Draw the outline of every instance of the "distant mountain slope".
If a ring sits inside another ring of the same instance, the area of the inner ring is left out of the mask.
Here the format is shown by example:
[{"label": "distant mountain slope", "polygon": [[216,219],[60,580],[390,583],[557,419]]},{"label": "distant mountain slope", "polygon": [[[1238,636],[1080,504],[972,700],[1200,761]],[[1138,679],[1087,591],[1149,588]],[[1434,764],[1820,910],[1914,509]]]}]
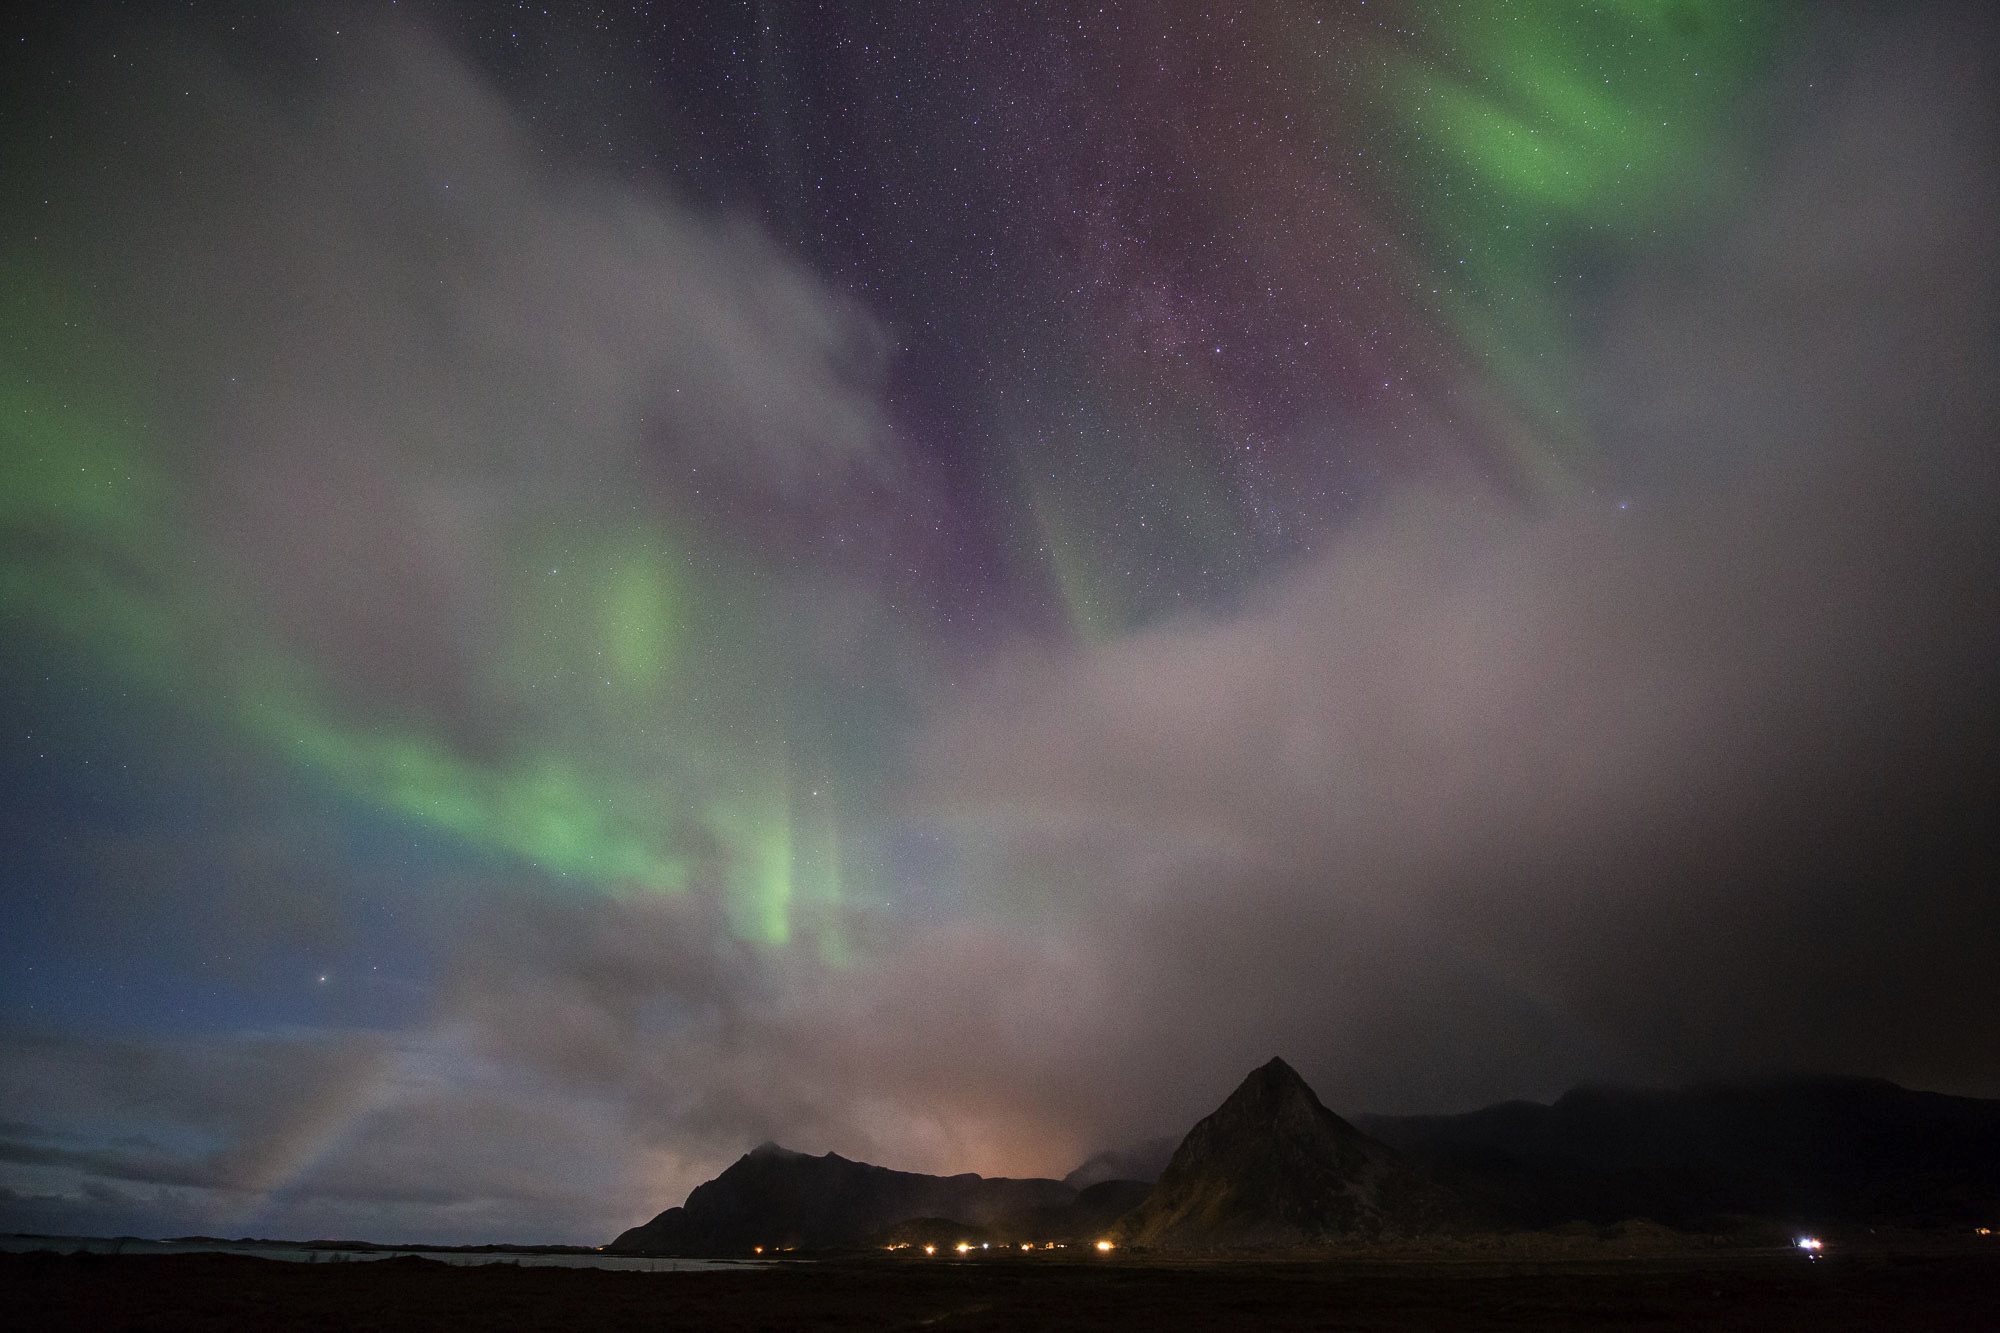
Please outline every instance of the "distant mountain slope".
[{"label": "distant mountain slope", "polygon": [[1143,1182],[1149,1185],[1156,1183],[1180,1141],[1173,1137],[1160,1137],[1133,1144],[1121,1149],[1108,1149],[1094,1154],[1063,1178],[1064,1183],[1080,1190],[1105,1181]]},{"label": "distant mountain slope", "polygon": [[1126,1154],[1101,1154],[1064,1180],[926,1176],[764,1144],[691,1193],[684,1204],[620,1235],[610,1248],[637,1253],[727,1255],[764,1248],[835,1249],[936,1232],[1007,1241],[1116,1237],[1123,1243],[1172,1250],[1280,1247],[1421,1234],[1468,1225],[1542,1228],[1577,1220],[1605,1224],[1641,1217],[1682,1229],[1704,1229],[1751,1217],[1815,1227],[1833,1223],[2000,1226],[2000,1103],[1907,1090],[1881,1080],[1821,1079],[1661,1091],[1579,1088],[1549,1106],[1516,1101],[1457,1116],[1361,1117],[1361,1129],[1330,1112],[1290,1066],[1274,1058],[1183,1138],[1154,1186],[1124,1179],[1073,1186]]},{"label": "distant mountain slope", "polygon": [[767,1143],[741,1158],[718,1177],[694,1189],[685,1203],[619,1235],[609,1249],[647,1253],[705,1255],[748,1253],[754,1247],[834,1248],[868,1243],[897,1224],[919,1218],[946,1219],[987,1229],[1015,1218],[1043,1217],[1056,1226],[1078,1200],[1078,1192],[1056,1180],[987,1178],[971,1174],[941,1177],[896,1171],[828,1154],[814,1158]]},{"label": "distant mountain slope", "polygon": [[1251,1074],[1218,1110],[1197,1124],[1180,1144],[1150,1195],[1117,1225],[1124,1243],[1164,1249],[1216,1249],[1310,1245],[1364,1236],[1417,1234],[1434,1228],[1457,1211],[1448,1193],[1426,1181],[1392,1149],[1366,1135],[1327,1109],[1293,1069],[1275,1058]]},{"label": "distant mountain slope", "polygon": [[1809,1079],[1668,1091],[1586,1088],[1572,1091],[1550,1106],[1516,1101],[1457,1116],[1362,1117],[1367,1132],[1445,1175],[1504,1224],[1540,1227],[1578,1219],[1603,1223],[1643,1216],[1676,1227],[1707,1227],[1739,1214],[1817,1224],[1840,1222],[1910,1225],[2000,1224],[2000,1102],[1911,1091],[1881,1080]]}]

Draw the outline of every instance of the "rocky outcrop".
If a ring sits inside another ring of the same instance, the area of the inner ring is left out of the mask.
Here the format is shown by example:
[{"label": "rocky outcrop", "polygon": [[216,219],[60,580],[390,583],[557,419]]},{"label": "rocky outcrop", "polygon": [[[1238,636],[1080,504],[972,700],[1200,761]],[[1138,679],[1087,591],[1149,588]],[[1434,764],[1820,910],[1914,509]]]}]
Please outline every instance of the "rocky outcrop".
[{"label": "rocky outcrop", "polygon": [[1282,1248],[1424,1234],[1455,1218],[1457,1201],[1394,1152],[1330,1111],[1290,1066],[1275,1058],[1252,1073],[1222,1105],[1187,1134],[1146,1200],[1117,1224],[1117,1237],[1125,1244],[1172,1250]]}]

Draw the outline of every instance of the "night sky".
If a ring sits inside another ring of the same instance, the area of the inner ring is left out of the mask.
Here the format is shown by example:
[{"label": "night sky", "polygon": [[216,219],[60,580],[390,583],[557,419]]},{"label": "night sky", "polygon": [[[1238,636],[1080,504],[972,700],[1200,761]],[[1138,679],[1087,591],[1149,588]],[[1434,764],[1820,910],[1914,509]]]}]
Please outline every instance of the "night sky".
[{"label": "night sky", "polygon": [[1060,1175],[1095,1150],[1180,1131],[1275,1053],[1342,1112],[1451,1111],[1595,1081],[1659,1085],[1797,1071],[1871,1074],[1961,1095],[2000,1096],[2000,679],[2000,44],[1981,6],[1716,0],[1326,0],[505,5],[61,4],[0,23],[0,1231],[605,1242],[764,1140],[916,1170]]}]

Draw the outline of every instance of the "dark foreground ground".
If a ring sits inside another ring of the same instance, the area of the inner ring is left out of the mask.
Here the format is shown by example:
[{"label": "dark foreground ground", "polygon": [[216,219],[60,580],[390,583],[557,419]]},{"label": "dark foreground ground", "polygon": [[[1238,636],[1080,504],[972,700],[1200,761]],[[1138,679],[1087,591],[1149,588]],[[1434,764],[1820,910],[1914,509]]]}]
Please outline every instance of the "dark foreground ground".
[{"label": "dark foreground ground", "polygon": [[419,1259],[312,1265],[223,1255],[152,1257],[0,1255],[0,1327],[14,1329],[287,1330],[751,1329],[1491,1329],[2000,1330],[2000,1252],[1950,1252],[1836,1254],[1818,1262],[1777,1253],[1532,1263],[1483,1261],[1166,1264],[1009,1261],[867,1261],[804,1263],[759,1270],[675,1274],[509,1266],[457,1267]]}]

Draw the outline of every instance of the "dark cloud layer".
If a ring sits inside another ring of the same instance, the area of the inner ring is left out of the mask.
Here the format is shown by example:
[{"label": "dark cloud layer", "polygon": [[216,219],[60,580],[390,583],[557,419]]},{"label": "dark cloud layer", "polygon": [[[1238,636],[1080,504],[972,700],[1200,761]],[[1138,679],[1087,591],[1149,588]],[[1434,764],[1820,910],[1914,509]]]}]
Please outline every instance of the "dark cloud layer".
[{"label": "dark cloud layer", "polygon": [[1076,928],[1096,933],[1130,1041],[1226,1069],[1277,1043],[1304,1060],[1343,1105],[1460,1102],[1592,1076],[1673,1080],[1768,1068],[1859,1069],[1992,1096],[1995,1027],[1980,999],[2000,918],[1993,891],[1995,589],[1994,442],[1994,87],[1976,43],[1880,31],[1793,78],[1764,185],[1735,217],[1610,305],[1595,370],[1604,430],[1630,470],[1618,507],[1602,491],[1529,509],[1466,486],[1402,495],[1234,621],[1169,625],[1088,654],[1026,654],[935,733],[925,802],[1004,824],[1029,853],[1113,842],[1141,869],[1121,883],[1109,859]]}]

